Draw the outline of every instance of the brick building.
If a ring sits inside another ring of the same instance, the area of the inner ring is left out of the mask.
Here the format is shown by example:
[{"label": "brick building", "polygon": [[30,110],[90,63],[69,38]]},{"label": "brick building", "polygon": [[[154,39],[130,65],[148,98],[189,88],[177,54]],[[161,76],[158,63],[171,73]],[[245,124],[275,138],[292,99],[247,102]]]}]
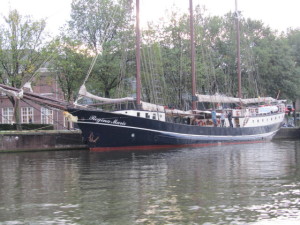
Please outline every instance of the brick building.
[{"label": "brick building", "polygon": [[[72,128],[72,124],[68,124],[68,122],[63,115],[63,111],[45,106],[40,105],[28,100],[21,99],[20,104],[20,120],[22,124],[30,123],[41,124],[45,124],[46,127],[49,124],[53,125],[55,130],[60,130],[65,129]],[[37,94],[43,95],[51,98],[58,99],[63,99],[63,94],[57,82],[55,74],[50,73],[47,69],[43,68],[39,72],[39,77],[34,80],[32,86],[33,92]],[[8,98],[4,93],[0,93],[0,124],[10,124],[14,123],[14,110],[12,104]]]}]

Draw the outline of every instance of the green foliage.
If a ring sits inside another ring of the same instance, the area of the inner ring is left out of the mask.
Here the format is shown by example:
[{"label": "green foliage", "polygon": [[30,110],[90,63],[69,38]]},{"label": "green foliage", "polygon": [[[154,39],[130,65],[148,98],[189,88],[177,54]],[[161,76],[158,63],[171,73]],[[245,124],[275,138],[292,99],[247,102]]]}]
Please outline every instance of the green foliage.
[{"label": "green foliage", "polygon": [[[76,35],[73,38],[79,39],[83,44],[91,49],[94,53],[94,55],[99,55],[91,74],[91,81],[88,85],[94,94],[101,94],[107,97],[111,96],[111,91],[115,92],[115,91],[118,86],[126,77],[127,70],[126,66],[133,59],[128,59],[128,51],[132,50],[134,40],[132,35],[134,32],[131,23],[132,17],[131,13],[132,9],[131,1],[125,0],[119,0],[115,1],[107,0],[73,0],[72,5],[71,20],[69,23],[71,33]],[[119,94],[116,92],[115,96]]]},{"label": "green foliage", "polygon": [[70,28],[81,41],[86,44],[96,53],[102,52],[102,45],[107,42],[116,41],[116,39],[119,39],[119,32],[123,30],[123,27],[127,27],[129,22],[131,18],[131,1],[125,0],[119,0],[115,1],[107,0],[73,0],[72,4],[71,19],[69,23]]},{"label": "green foliage", "polygon": [[[134,92],[130,83],[134,80],[135,70],[134,32],[132,24],[132,2],[119,0],[115,1],[105,0],[74,0],[72,4],[71,20],[69,24],[69,34],[70,40],[79,40],[78,44],[88,47],[95,54],[100,53],[87,83],[89,90],[95,94],[110,97],[131,96]],[[168,20],[157,25],[151,24],[142,33],[142,77],[143,99],[147,101],[169,105],[183,109],[188,108],[191,86],[191,72],[189,26],[189,15],[172,11],[168,16]],[[295,98],[299,96],[298,90],[299,80],[299,31],[290,31],[286,37],[279,35],[261,22],[241,17],[240,21],[241,39],[241,64],[243,97],[271,96],[276,98],[279,92],[281,98]],[[205,15],[202,8],[196,6],[194,16],[195,31],[197,92],[207,94],[219,93],[233,96],[237,95],[237,75],[236,36],[235,15],[231,12],[222,17]],[[79,61],[92,60],[87,53],[81,52],[83,58],[79,60],[74,57],[68,57],[68,61],[59,58],[70,70],[64,72],[76,86],[69,85],[68,90],[77,91],[87,65],[78,63]],[[71,54],[79,54],[78,49]],[[63,65],[55,69],[62,69]],[[65,77],[65,81],[69,80]]]},{"label": "green foliage", "polygon": [[23,17],[15,10],[9,12],[8,17],[5,17],[5,24],[0,27],[0,61],[2,73],[1,75],[2,83],[7,83],[14,87],[20,88],[22,84],[27,81],[28,77],[32,76],[40,67],[43,64],[47,61],[48,55],[43,33],[46,25],[45,20],[33,21],[29,16]]},{"label": "green foliage", "polygon": [[62,36],[60,39],[53,43],[55,52],[51,65],[51,70],[57,74],[58,81],[67,101],[73,101],[76,97],[78,93],[79,89],[83,82],[86,74],[88,70],[89,64],[91,60],[91,56],[90,58],[88,52],[84,47],[79,41],[72,40],[71,38]]},{"label": "green foliage", "polygon": [[191,70],[190,61],[190,50],[188,34],[189,32],[189,24],[187,19],[187,15],[180,16],[176,13],[172,13],[170,17],[170,23],[163,26],[161,32],[161,39],[160,43],[162,47],[161,46],[162,63],[164,74],[164,78],[166,85],[166,92],[165,96],[168,96],[167,101],[168,99],[167,105],[174,107],[180,108],[184,108],[185,99],[187,99],[187,96],[190,92],[187,90],[191,90],[191,76],[189,75]]},{"label": "green foliage", "polygon": [[[67,100],[71,101],[75,99],[79,88],[85,78],[93,58],[98,55],[97,60],[86,84],[91,93],[108,97],[117,97],[132,96],[134,92],[132,85],[135,75],[135,38],[132,0],[73,0],[72,5],[71,18],[66,29],[60,38],[45,48],[42,34],[45,26],[45,21],[33,21],[28,17],[24,18],[15,11],[11,11],[5,22],[5,26],[1,26],[0,41],[0,75],[3,83],[7,81],[14,87],[20,87],[49,57],[49,52],[54,56],[51,62],[52,68],[58,75],[59,83]],[[275,98],[280,92],[280,98],[287,98],[293,101],[300,96],[299,86],[300,66],[300,31],[296,29],[280,35],[259,21],[241,17],[240,21],[241,41],[241,55],[242,91],[244,97],[270,96]],[[163,21],[158,24],[150,24],[142,33],[142,84],[144,100],[173,106],[184,109],[189,108],[191,84],[191,72],[189,26],[189,16],[172,10],[167,16],[167,21]],[[196,5],[194,14],[196,55],[197,93],[212,94],[218,93],[236,96],[237,92],[237,76],[236,35],[235,16],[232,12],[222,16],[206,16],[202,8]]]},{"label": "green foliage", "polygon": [[290,46],[292,50],[292,54],[294,61],[296,65],[295,65],[299,70],[300,64],[300,29],[295,29],[297,30],[289,30],[287,34],[288,43]]},{"label": "green foliage", "polygon": [[[0,63],[1,67],[0,69],[1,83],[9,85],[13,87],[20,88],[37,72],[39,68],[49,60],[49,53],[44,38],[44,31],[46,24],[44,20],[34,21],[28,16],[24,17],[19,14],[17,10],[13,10],[9,12],[8,17],[4,17],[5,24],[0,27]],[[13,97],[9,97],[14,107],[14,116],[18,125],[20,124],[19,109],[19,100],[14,99]]]}]

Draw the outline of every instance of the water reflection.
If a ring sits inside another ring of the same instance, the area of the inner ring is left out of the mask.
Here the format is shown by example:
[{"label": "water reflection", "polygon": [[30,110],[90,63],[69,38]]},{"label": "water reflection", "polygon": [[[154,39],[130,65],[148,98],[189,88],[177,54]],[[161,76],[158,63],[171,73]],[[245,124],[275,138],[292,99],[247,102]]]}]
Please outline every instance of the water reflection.
[{"label": "water reflection", "polygon": [[300,196],[299,161],[300,141],[282,141],[268,143],[224,146],[194,149],[181,149],[158,152],[95,153],[80,151],[50,152],[7,154],[0,154],[0,224],[21,224],[25,223],[38,224],[186,224],[242,224],[249,223],[262,224],[277,221],[292,221],[300,219]]}]

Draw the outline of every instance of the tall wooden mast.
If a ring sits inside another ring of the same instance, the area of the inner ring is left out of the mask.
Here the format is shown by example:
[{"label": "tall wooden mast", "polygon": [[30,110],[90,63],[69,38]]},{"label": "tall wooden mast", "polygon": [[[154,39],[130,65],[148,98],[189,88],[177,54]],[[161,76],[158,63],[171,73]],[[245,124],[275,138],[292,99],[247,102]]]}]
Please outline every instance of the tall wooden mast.
[{"label": "tall wooden mast", "polygon": [[240,50],[240,25],[239,20],[240,18],[238,10],[237,0],[235,0],[235,7],[236,25],[236,30],[237,52],[237,67],[238,85],[238,98],[242,98],[241,81],[241,67]]},{"label": "tall wooden mast", "polygon": [[196,110],[197,109],[196,104],[196,78],[195,61],[195,49],[194,32],[194,24],[193,7],[193,1],[191,0],[189,1],[190,9],[190,30],[191,48],[191,64],[192,82],[192,110]]},{"label": "tall wooden mast", "polygon": [[139,4],[139,0],[136,0],[136,103],[139,110],[141,107],[141,74],[140,57],[140,27]]}]

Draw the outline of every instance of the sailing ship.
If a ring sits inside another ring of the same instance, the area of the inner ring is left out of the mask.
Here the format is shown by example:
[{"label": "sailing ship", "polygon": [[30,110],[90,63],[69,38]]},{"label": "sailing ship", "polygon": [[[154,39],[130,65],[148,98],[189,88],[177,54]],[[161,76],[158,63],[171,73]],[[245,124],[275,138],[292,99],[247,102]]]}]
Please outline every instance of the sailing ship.
[{"label": "sailing ship", "polygon": [[[172,109],[162,106],[141,101],[140,56],[140,38],[139,21],[136,22],[136,53],[137,75],[136,79],[137,93],[136,98],[110,99],[95,96],[87,91],[84,85],[81,88],[79,94],[102,101],[102,105],[111,104],[118,104],[119,109],[111,111],[78,107],[70,107],[66,110],[70,113],[69,117],[76,121],[82,133],[84,139],[93,151],[130,150],[157,149],[180,147],[194,147],[211,145],[256,142],[271,140],[275,133],[279,130],[284,119],[285,107],[282,102],[270,97],[264,98],[242,99],[240,90],[237,98],[216,95],[210,96],[196,94],[195,66],[194,62],[195,55],[193,25],[193,11],[192,0],[190,0],[190,16],[192,72],[192,80],[193,84],[192,93],[192,110],[186,111]],[[203,111],[198,110],[197,104],[200,102],[209,102],[215,105],[220,105],[215,109]],[[237,108],[224,108],[219,104],[234,104],[240,106]],[[137,14],[136,18],[139,18],[139,0],[136,0],[136,10]],[[240,83],[240,68],[238,60],[239,85]],[[266,105],[255,106],[262,103]],[[238,46],[238,58],[239,60],[239,48]]]},{"label": "sailing ship", "polygon": [[[193,11],[192,0],[190,0],[190,14],[192,77],[192,91],[191,110],[186,111],[169,108],[164,106],[141,101],[140,54],[140,40],[139,21],[137,20],[136,29],[136,76],[136,98],[129,97],[118,99],[109,99],[93,95],[87,91],[84,84],[80,87],[79,95],[87,97],[101,101],[102,109],[80,105],[76,103],[72,105],[68,103],[35,94],[0,84],[0,90],[17,98],[22,98],[37,102],[66,111],[65,115],[70,120],[75,121],[82,132],[83,139],[89,146],[90,150],[97,151],[128,150],[161,149],[180,147],[198,147],[202,146],[259,142],[271,140],[281,126],[285,116],[285,106],[283,102],[270,97],[246,99],[242,99],[240,86],[241,80],[240,75],[239,46],[237,55],[238,60],[239,90],[238,97],[229,97],[216,94],[209,96],[196,93],[195,65],[194,63],[195,53],[193,33]],[[211,110],[199,110],[198,105],[204,102],[208,102],[214,106]],[[136,0],[137,19],[139,18],[139,0]],[[232,105],[238,106],[232,109]]]}]

